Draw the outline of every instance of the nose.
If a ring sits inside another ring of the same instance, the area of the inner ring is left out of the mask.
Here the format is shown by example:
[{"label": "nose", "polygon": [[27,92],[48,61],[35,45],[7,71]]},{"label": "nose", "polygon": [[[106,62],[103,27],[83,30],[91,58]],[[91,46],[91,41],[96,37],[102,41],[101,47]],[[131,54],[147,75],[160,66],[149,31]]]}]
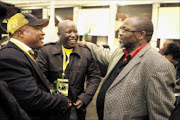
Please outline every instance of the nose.
[{"label": "nose", "polygon": [[73,32],[71,32],[71,37],[75,38],[77,35],[77,33]]},{"label": "nose", "polygon": [[121,31],[119,31],[118,36],[119,38],[123,36],[123,32]]},{"label": "nose", "polygon": [[44,36],[45,34],[41,28],[41,35]]}]

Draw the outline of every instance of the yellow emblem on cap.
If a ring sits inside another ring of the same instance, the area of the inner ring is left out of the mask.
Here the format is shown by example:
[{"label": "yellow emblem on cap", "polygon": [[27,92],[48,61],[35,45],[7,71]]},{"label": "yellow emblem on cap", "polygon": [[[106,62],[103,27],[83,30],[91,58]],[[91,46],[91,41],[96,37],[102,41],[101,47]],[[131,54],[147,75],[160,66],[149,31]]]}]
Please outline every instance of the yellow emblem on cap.
[{"label": "yellow emblem on cap", "polygon": [[9,23],[11,27],[11,29],[16,28],[18,24],[17,19],[15,19],[9,22]]},{"label": "yellow emblem on cap", "polygon": [[29,21],[20,13],[18,13],[13,16],[8,20],[7,29],[7,33],[9,33],[13,34],[20,28],[25,25],[29,23]]}]

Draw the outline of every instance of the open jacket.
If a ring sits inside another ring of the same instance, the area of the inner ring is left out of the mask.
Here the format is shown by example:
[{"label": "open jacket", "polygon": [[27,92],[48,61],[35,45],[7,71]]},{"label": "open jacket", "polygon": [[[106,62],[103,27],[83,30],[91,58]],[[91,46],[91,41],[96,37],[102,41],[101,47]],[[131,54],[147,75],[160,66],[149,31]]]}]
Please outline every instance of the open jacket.
[{"label": "open jacket", "polygon": [[[148,44],[136,54],[123,69],[115,79],[107,91],[105,96],[104,107],[104,119],[107,120],[144,120],[142,119],[149,120],[168,120],[169,117],[174,107],[175,97],[173,92],[175,85],[175,69],[173,65],[155,50]],[[114,67],[124,54],[121,48],[116,49],[114,52],[107,51],[102,48],[98,47],[94,44],[90,43],[87,43],[87,47],[90,49],[95,60],[97,60],[103,64],[108,65],[107,73],[104,79],[103,83],[106,82]]]},{"label": "open jacket", "polygon": [[[83,120],[85,116],[85,107],[89,104],[93,97],[99,85],[100,81],[100,72],[98,68],[97,64],[93,59],[89,49],[88,48],[77,45],[76,45],[73,50],[70,56],[70,60],[68,66],[66,67],[65,74],[65,78],[70,80],[69,81],[69,91],[68,96],[72,102],[76,102],[78,98],[79,99],[83,101],[83,107],[77,110],[78,114]],[[39,50],[38,56],[37,60],[38,64],[43,71],[48,80],[53,84],[56,79],[57,81],[57,78],[62,78],[62,74],[63,70],[62,65],[63,67],[63,55],[61,43],[58,41],[57,43],[53,43],[45,45],[44,47]],[[87,86],[85,87],[84,88],[85,79],[87,82]]]},{"label": "open jacket", "polygon": [[7,46],[6,46],[0,50],[0,80],[4,80],[7,83],[10,90],[20,105],[27,113],[31,118],[32,120],[34,119],[39,120],[44,119],[51,120],[50,116],[52,115],[54,117],[60,115],[65,111],[68,109],[68,104],[67,99],[64,95],[60,94],[51,94],[50,91],[47,81],[44,76],[41,70],[38,66],[26,53],[13,43],[12,42],[8,42]]}]

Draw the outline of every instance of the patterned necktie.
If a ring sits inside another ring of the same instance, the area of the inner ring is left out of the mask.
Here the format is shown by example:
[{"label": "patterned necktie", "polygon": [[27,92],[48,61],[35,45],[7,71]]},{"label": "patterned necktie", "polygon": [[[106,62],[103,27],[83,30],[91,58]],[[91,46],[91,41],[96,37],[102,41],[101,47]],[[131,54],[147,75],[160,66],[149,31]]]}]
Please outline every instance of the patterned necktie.
[{"label": "patterned necktie", "polygon": [[34,51],[32,50],[30,50],[28,51],[32,58],[33,57],[34,59]]},{"label": "patterned necktie", "polygon": [[34,58],[34,51],[32,50],[30,50],[28,51],[31,57],[36,64],[36,60]]}]

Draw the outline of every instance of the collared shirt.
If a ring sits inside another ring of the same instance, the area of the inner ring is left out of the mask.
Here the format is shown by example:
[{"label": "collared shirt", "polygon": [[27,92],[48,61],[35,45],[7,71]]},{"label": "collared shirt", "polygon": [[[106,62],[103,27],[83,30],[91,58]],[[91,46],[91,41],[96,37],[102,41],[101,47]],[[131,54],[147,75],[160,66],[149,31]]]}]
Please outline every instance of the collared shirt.
[{"label": "collared shirt", "polygon": [[12,40],[13,40],[17,42],[23,47],[25,48],[23,49],[26,49],[28,51],[32,51],[32,49],[28,46],[22,42],[16,39],[12,38],[9,39]]},{"label": "collared shirt", "polygon": [[124,61],[128,60],[127,59],[127,55],[128,57],[130,54],[131,58],[131,59],[143,48],[149,43],[147,43],[139,47],[133,51],[129,54],[130,53],[126,50],[128,49],[124,49],[123,51],[126,56],[123,60]]},{"label": "collared shirt", "polygon": [[31,58],[36,64],[36,60],[35,60],[33,55],[34,53],[34,52],[30,47],[26,45],[22,42],[16,39],[12,38],[9,40],[15,44],[27,54],[31,57]]}]

